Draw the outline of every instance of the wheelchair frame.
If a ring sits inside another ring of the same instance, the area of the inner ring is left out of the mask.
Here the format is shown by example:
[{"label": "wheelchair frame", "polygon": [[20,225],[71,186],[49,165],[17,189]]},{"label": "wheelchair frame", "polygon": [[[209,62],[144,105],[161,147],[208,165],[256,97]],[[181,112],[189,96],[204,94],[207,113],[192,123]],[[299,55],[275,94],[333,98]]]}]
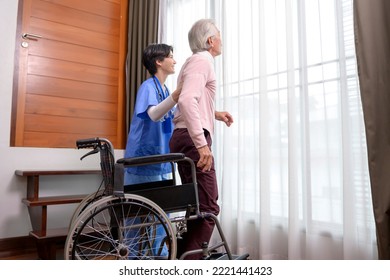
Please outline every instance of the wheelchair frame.
[{"label": "wheelchair frame", "polygon": [[[183,154],[176,153],[120,159],[115,162],[113,146],[110,141],[104,138],[79,139],[76,143],[78,149],[92,148],[93,150],[84,155],[81,159],[92,154],[100,153],[100,162],[103,178],[104,188],[86,197],[75,210],[70,222],[68,235],[65,244],[64,259],[148,259],[152,260],[161,259],[176,259],[177,241],[186,230],[186,224],[188,220],[201,219],[212,219],[215,225],[221,240],[217,244],[210,246],[205,242],[201,248],[183,253],[179,259],[195,254],[202,254],[202,259],[246,259],[250,256],[246,254],[240,256],[232,255],[217,217],[213,214],[199,211],[199,206],[196,176],[196,168],[194,162]],[[161,163],[170,163],[172,167],[172,180],[145,183],[125,186],[124,181],[125,167],[148,165]],[[175,165],[182,161],[186,162],[191,165],[192,183],[178,185],[175,172]]]}]

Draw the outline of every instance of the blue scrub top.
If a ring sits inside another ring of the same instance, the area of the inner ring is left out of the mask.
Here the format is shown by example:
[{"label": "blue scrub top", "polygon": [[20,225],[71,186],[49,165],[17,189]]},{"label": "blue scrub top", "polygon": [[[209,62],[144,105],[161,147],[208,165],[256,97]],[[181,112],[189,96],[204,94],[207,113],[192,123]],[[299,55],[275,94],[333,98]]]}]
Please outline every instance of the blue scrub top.
[{"label": "blue scrub top", "polygon": [[[137,93],[136,102],[134,110],[134,114],[132,120],[126,146],[125,157],[134,157],[169,153],[169,141],[171,137],[173,129],[172,118],[173,120],[173,110],[166,114],[161,120],[156,122],[152,121],[147,113],[148,107],[157,105],[163,100],[169,96],[167,88],[164,92],[157,78],[151,77],[142,83]],[[171,163],[161,163],[163,164],[158,164],[142,166],[127,168],[127,172],[138,175],[149,176],[159,175],[171,173]]]}]

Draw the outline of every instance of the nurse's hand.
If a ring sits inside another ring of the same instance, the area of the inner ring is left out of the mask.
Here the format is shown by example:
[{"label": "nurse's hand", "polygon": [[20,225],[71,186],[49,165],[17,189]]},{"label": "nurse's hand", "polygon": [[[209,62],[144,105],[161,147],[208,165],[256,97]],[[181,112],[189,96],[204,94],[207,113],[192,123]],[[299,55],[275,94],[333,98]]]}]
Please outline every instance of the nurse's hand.
[{"label": "nurse's hand", "polygon": [[181,82],[176,89],[172,94],[172,99],[173,99],[175,103],[177,103],[182,89],[183,84]]}]

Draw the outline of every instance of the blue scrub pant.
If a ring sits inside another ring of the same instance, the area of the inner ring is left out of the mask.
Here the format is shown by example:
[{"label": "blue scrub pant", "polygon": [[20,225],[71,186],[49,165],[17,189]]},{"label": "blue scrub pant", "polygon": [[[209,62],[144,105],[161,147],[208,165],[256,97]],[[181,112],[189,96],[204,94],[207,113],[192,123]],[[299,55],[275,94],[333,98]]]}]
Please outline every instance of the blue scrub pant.
[{"label": "blue scrub pant", "polygon": [[[141,252],[139,247],[141,242],[142,237],[140,235],[139,229],[130,229],[125,232],[125,237],[128,242],[128,247],[130,252],[128,258],[133,259],[139,255],[143,255],[143,252]],[[129,173],[125,171],[124,178],[124,184],[126,185],[143,183],[148,182],[165,180],[170,179],[169,174],[160,175],[154,176],[140,176]],[[158,252],[166,236],[164,228],[161,224],[156,227],[155,239],[152,245],[152,251],[154,256],[168,256],[168,252],[167,248],[165,244],[163,244],[163,248],[160,254],[158,255]],[[139,223],[141,222],[139,218],[127,218],[126,221],[126,226]],[[142,244],[142,247],[150,246],[145,243],[146,244]],[[152,232],[148,233],[152,235]]]}]

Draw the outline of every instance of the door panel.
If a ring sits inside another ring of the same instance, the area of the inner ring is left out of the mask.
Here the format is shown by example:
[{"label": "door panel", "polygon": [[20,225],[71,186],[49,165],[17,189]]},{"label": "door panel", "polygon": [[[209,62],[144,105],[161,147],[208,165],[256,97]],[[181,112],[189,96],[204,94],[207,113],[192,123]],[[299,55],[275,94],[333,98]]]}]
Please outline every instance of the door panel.
[{"label": "door panel", "polygon": [[[90,10],[84,11],[76,9],[79,5],[71,7],[67,7],[63,5],[54,4],[50,2],[42,1],[35,1],[33,3],[31,15],[33,18],[42,19],[60,24],[78,27],[82,29],[99,32],[100,33],[111,34],[115,36],[119,36],[119,22],[120,10],[114,10],[110,15],[108,10],[104,15],[93,14]],[[109,17],[113,15],[113,19]]]},{"label": "door panel", "polygon": [[69,116],[80,118],[86,118],[99,120],[109,120],[116,121],[117,118],[116,113],[116,104],[112,103],[107,105],[101,102],[90,101],[86,100],[80,100],[76,106],[74,106],[73,101],[68,98],[50,97],[42,95],[35,95],[29,94],[26,99],[26,114],[34,115],[35,114],[41,115],[58,116],[68,117]]},{"label": "door panel", "polygon": [[85,64],[114,69],[118,69],[119,63],[119,55],[118,53],[103,51],[105,50],[96,49],[68,43],[60,42],[52,40],[38,40],[40,41],[29,45],[29,54],[33,56],[52,58],[55,59],[69,61]]},{"label": "door panel", "polygon": [[[16,67],[18,82],[14,95],[13,124],[15,130],[11,135],[12,146],[57,147],[74,147],[76,139],[95,136],[108,138],[116,148],[124,148],[124,118],[123,114],[124,90],[124,66],[126,46],[122,43],[127,35],[127,0],[24,0],[22,4],[23,14],[20,24],[21,34],[17,42],[19,67]],[[24,33],[32,34],[33,37],[21,38]]]},{"label": "door panel", "polygon": [[73,99],[77,98],[81,100],[86,99],[86,100],[99,101],[105,103],[117,103],[116,94],[118,90],[118,86],[114,86],[99,84],[94,84],[85,82],[81,82],[72,80],[68,80],[50,77],[46,77],[29,75],[27,78],[27,86],[29,89],[30,94],[63,97]]},{"label": "door panel", "polygon": [[[96,31],[87,30],[81,27],[72,26],[49,21],[35,18],[31,18],[29,33],[38,34],[44,39],[49,40],[53,40],[73,44],[89,47],[93,49],[100,49],[104,50],[118,53],[119,41],[118,37],[110,34],[100,33]],[[30,0],[33,1],[40,1],[38,0]]]},{"label": "door panel", "polygon": [[[105,0],[92,0],[94,1],[86,0],[46,0],[46,2],[50,2],[56,4],[66,7],[68,7],[98,15],[103,16],[109,18],[117,19],[122,10],[122,6],[126,4],[127,1],[119,0],[113,0],[109,1]],[[116,4],[118,5],[111,5]]]},{"label": "door panel", "polygon": [[28,75],[42,76],[55,77],[64,79],[109,85],[114,86],[118,85],[118,70],[103,67],[99,67],[91,65],[73,62],[55,59],[36,56],[30,56],[29,58],[27,72],[28,70]]},{"label": "door panel", "polygon": [[[32,114],[29,118],[26,118],[26,124],[31,128],[31,132],[40,133],[46,133],[47,136],[50,133],[62,133],[66,134],[70,133],[85,134],[91,134],[91,137],[95,133],[99,134],[103,133],[107,133],[110,135],[115,135],[115,130],[114,121],[103,120],[98,123],[93,120],[89,119],[84,120],[82,123],[79,123],[79,118],[54,116],[49,117],[36,114]],[[75,144],[73,142],[73,147]],[[62,124],[59,126],[58,124]]]}]

